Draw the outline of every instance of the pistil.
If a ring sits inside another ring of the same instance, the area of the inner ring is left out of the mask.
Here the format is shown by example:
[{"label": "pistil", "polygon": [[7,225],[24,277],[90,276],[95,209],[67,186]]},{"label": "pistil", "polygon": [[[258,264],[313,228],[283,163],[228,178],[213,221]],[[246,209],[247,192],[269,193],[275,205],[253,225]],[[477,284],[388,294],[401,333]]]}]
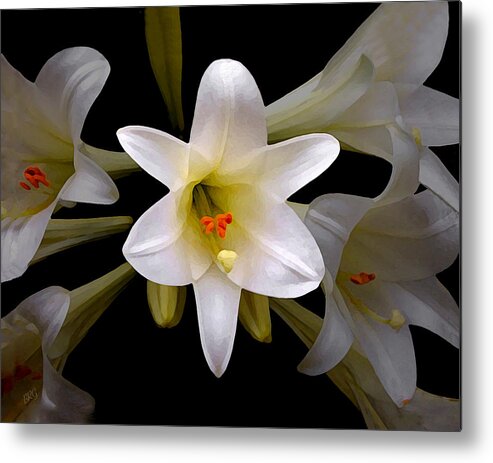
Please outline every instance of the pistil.
[{"label": "pistil", "polygon": [[373,320],[379,323],[389,325],[393,329],[397,331],[405,324],[405,318],[398,309],[392,309],[390,318],[384,318],[369,307],[353,295],[349,289],[344,285],[347,280],[347,275],[338,275],[337,280],[338,286],[349,300],[353,306],[361,312],[369,317]]}]

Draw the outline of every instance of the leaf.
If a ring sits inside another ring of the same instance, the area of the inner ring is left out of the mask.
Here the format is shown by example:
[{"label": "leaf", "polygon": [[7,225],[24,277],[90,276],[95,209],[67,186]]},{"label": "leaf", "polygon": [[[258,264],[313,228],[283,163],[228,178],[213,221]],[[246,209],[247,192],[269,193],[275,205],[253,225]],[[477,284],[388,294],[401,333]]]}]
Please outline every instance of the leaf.
[{"label": "leaf", "polygon": [[152,68],[159,87],[168,109],[169,117],[173,128],[183,132],[184,124],[181,91],[182,65],[182,50],[181,29],[179,7],[150,7],[145,9],[145,29],[148,51]]}]

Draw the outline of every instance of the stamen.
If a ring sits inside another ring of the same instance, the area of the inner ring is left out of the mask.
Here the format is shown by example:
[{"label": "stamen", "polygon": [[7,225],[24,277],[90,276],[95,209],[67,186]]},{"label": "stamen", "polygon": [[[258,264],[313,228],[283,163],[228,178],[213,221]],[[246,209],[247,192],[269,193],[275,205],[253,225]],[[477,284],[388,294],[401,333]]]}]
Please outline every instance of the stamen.
[{"label": "stamen", "polygon": [[418,128],[414,128],[412,129],[412,133],[415,143],[419,146],[423,145],[422,144],[422,141],[421,132]]},{"label": "stamen", "polygon": [[370,273],[370,274],[363,272],[358,273],[360,274],[354,274],[350,275],[350,281],[355,284],[359,285],[363,285],[368,283],[372,281],[377,277],[374,273]]},{"label": "stamen", "polygon": [[[34,166],[30,166],[23,171],[24,178],[36,189],[40,188],[39,187],[40,182],[47,187],[49,187],[50,183],[47,178],[47,175],[38,167]],[[24,182],[19,182],[20,186],[26,190],[31,190],[30,186]]]},{"label": "stamen", "polygon": [[217,214],[215,218],[208,216],[204,216],[200,219],[200,223],[205,226],[204,232],[209,235],[215,228],[217,234],[220,238],[224,239],[226,236],[227,225],[231,224],[233,219],[232,214],[228,212],[229,213],[223,214]]},{"label": "stamen", "polygon": [[352,295],[352,294],[344,285],[343,283],[338,286],[347,297],[357,310],[366,315],[373,320],[379,323],[389,325],[393,330],[399,331],[401,327],[405,324],[406,320],[402,313],[397,309],[392,310],[390,319],[385,318],[380,315],[365,304],[359,299]]},{"label": "stamen", "polygon": [[215,222],[213,218],[208,216],[205,216],[200,219],[200,223],[205,226],[205,230],[204,230],[206,234],[211,234],[215,227]]}]

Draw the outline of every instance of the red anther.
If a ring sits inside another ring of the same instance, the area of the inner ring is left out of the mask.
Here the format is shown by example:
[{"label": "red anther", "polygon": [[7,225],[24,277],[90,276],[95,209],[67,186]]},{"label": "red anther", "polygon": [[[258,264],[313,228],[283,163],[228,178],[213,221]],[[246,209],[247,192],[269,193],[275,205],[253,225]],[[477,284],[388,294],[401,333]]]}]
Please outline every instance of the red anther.
[{"label": "red anther", "polygon": [[355,284],[359,285],[363,285],[368,283],[372,281],[377,277],[374,273],[370,273],[370,274],[363,272],[358,273],[360,274],[356,274],[350,275],[350,281]]},{"label": "red anther", "polygon": [[225,214],[217,214],[215,218],[209,216],[205,216],[200,219],[200,223],[205,226],[205,233],[210,234],[215,229],[219,237],[224,239],[226,235],[227,225],[232,223],[232,213],[227,213]]},{"label": "red anther", "polygon": [[31,376],[31,379],[34,380],[38,380],[42,379],[42,373],[40,372],[33,372]]},{"label": "red anther", "polygon": [[[40,188],[39,187],[39,183],[41,183],[47,187],[49,187],[50,183],[47,179],[46,174],[38,167],[34,166],[30,166],[25,169],[23,174],[25,179],[36,189]],[[26,183],[22,182],[19,184],[25,189],[30,189]]]},{"label": "red anther", "polygon": [[24,189],[29,191],[30,190],[31,190],[30,186],[26,184],[27,183],[21,181],[20,183],[19,181],[20,186]]},{"label": "red anther", "polygon": [[200,219],[200,223],[205,226],[205,233],[208,234],[212,233],[215,227],[215,222],[213,218],[208,216],[205,216]]},{"label": "red anther", "polygon": [[24,378],[29,375],[32,371],[28,366],[24,365],[17,365],[15,369],[14,376],[16,381],[22,380]]},{"label": "red anther", "polygon": [[14,379],[12,375],[10,375],[1,379],[1,395],[2,397],[12,391],[14,384]]}]

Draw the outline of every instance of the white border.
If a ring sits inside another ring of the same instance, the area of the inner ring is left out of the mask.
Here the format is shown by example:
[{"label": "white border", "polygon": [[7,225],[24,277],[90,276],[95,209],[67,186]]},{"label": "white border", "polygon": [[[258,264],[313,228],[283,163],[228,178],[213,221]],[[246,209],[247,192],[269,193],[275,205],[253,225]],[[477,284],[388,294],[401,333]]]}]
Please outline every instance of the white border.
[{"label": "white border", "polygon": [[[490,292],[493,285],[493,197],[493,146],[489,138],[493,132],[493,67],[491,58],[493,39],[492,2],[484,0],[465,0],[463,4],[463,289],[463,405],[464,409],[463,432],[459,434],[411,433],[386,433],[347,431],[193,428],[145,427],[0,425],[0,457],[2,461],[57,462],[144,462],[156,460],[173,462],[189,461],[212,462],[313,462],[323,461],[379,463],[445,461],[449,463],[490,461],[493,450],[492,440],[493,402],[493,303]],[[2,2],[2,8],[68,6],[68,1],[39,2],[18,0]],[[142,1],[120,1],[103,1],[104,6],[176,4],[186,2]],[[76,2],[69,6],[102,6],[101,2]],[[209,1],[208,5],[234,2]],[[242,1],[234,3],[267,3]],[[304,400],[293,395],[293,400]]]}]

